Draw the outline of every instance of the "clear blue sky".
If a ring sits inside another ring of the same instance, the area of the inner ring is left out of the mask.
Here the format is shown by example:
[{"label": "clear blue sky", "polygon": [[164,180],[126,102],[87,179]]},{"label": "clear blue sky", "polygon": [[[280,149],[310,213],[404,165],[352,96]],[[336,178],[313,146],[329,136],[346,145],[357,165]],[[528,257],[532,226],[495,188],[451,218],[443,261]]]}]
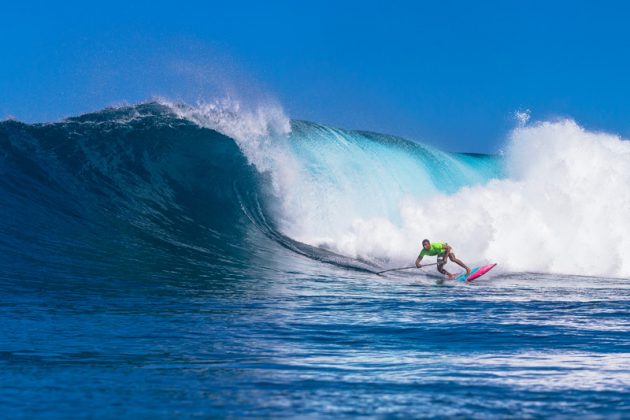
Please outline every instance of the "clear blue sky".
[{"label": "clear blue sky", "polygon": [[267,97],[277,98],[289,116],[349,128],[363,129],[401,135],[457,151],[495,152],[513,123],[513,111],[530,108],[535,119],[571,116],[586,127],[630,135],[630,4],[610,1],[434,1],[430,2],[362,1],[181,2],[58,2],[15,2],[3,5],[0,21],[0,118],[11,116],[28,121],[44,121],[99,109],[108,105],[137,101],[160,95],[183,100],[209,99],[227,92],[251,102]]}]

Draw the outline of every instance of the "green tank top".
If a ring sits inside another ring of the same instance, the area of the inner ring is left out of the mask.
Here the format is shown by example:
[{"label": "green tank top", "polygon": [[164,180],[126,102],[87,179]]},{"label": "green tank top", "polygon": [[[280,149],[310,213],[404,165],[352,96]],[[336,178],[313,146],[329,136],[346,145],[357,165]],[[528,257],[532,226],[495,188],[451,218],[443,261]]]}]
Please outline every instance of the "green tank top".
[{"label": "green tank top", "polygon": [[430,248],[431,249],[427,251],[424,247],[422,250],[419,255],[419,257],[430,256],[434,256],[443,254],[446,250],[446,243],[437,243],[433,242],[435,243],[431,243]]}]

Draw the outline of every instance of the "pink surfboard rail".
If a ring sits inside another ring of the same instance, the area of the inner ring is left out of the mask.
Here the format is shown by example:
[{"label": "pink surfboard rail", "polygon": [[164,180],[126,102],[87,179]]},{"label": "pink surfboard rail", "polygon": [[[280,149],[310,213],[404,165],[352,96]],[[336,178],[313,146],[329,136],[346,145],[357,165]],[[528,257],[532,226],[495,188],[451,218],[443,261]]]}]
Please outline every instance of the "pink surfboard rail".
[{"label": "pink surfboard rail", "polygon": [[458,278],[462,281],[465,281],[470,282],[480,277],[489,271],[497,265],[496,263],[492,263],[494,264],[489,264],[482,266],[474,268],[469,276],[463,275]]}]

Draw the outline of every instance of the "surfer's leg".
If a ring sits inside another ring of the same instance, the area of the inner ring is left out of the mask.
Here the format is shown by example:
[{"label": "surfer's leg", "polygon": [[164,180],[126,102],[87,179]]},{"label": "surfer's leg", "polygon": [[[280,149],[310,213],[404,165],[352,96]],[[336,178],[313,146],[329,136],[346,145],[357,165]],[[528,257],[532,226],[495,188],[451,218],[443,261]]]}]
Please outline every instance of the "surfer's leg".
[{"label": "surfer's leg", "polygon": [[438,263],[437,268],[437,269],[441,274],[445,275],[450,279],[452,279],[454,276],[450,273],[446,271],[443,267],[444,267],[444,263]]},{"label": "surfer's leg", "polygon": [[463,268],[467,271],[467,274],[470,274],[471,271],[469,267],[460,260],[456,258],[456,256],[452,252],[448,255],[449,259]]}]

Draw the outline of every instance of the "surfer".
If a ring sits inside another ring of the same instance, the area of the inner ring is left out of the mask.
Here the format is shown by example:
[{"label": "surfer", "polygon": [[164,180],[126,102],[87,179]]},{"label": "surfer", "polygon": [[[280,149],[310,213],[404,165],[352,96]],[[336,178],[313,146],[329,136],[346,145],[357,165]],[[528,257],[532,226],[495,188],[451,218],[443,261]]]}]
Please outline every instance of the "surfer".
[{"label": "surfer", "polygon": [[421,262],[424,256],[437,256],[437,270],[442,274],[446,275],[449,280],[454,278],[454,275],[448,272],[443,268],[449,259],[459,265],[466,270],[468,276],[471,272],[470,268],[460,260],[456,258],[452,251],[452,247],[445,243],[432,243],[427,239],[422,240],[422,250],[418,256],[415,263],[417,268],[422,267]]}]

